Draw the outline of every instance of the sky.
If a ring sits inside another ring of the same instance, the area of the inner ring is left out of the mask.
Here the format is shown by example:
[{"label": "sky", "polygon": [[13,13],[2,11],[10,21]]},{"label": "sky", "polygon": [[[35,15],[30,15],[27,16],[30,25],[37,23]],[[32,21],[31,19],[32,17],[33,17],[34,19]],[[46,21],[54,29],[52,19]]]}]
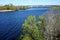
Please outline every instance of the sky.
[{"label": "sky", "polygon": [[60,5],[60,0],[0,0],[0,5],[10,4],[17,5]]}]

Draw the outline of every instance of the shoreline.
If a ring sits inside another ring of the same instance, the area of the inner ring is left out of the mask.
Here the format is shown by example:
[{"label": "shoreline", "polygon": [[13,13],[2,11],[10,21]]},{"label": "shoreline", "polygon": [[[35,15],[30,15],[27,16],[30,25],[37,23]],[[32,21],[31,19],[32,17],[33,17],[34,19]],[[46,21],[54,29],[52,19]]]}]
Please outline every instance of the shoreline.
[{"label": "shoreline", "polygon": [[12,12],[16,10],[14,10],[0,10],[0,12]]}]

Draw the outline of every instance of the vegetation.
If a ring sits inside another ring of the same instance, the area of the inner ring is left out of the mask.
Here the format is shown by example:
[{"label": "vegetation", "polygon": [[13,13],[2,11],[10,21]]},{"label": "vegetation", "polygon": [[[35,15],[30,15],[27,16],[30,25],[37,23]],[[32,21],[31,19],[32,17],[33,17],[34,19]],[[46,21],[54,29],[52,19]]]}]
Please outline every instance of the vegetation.
[{"label": "vegetation", "polygon": [[15,6],[11,4],[8,5],[0,6],[0,10],[17,10],[19,9]]},{"label": "vegetation", "polygon": [[54,6],[50,9],[55,10],[60,10],[60,6]]},{"label": "vegetation", "polygon": [[[42,17],[39,16],[39,19],[40,20],[36,21],[36,17],[34,16],[29,16],[25,21],[23,25],[22,24],[23,36],[19,39],[22,40],[28,40],[26,39],[31,40],[44,40],[43,35],[43,33],[44,29],[43,31],[44,25],[44,17],[40,16]],[[28,34],[28,35],[27,36],[27,34]]]},{"label": "vegetation", "polygon": [[29,34],[24,35],[21,39],[22,40],[32,40],[32,39]]},{"label": "vegetation", "polygon": [[[54,11],[55,12],[53,9],[54,12],[51,11],[52,12],[48,12],[45,16],[44,14],[44,18],[43,16],[39,16],[38,21],[35,16],[30,16],[27,18],[22,26],[23,33],[21,37],[20,35],[20,40],[28,40],[26,39],[31,40],[56,40],[56,39],[60,40],[60,35],[59,37],[60,33],[60,13],[55,14]],[[57,7],[56,10],[59,10]]]},{"label": "vegetation", "polygon": [[45,22],[46,24],[44,34],[46,39],[49,40],[54,40],[59,39],[60,40],[59,37],[60,39],[59,33],[60,35],[60,13],[55,14],[54,12],[50,12],[46,14],[45,17]]},{"label": "vegetation", "polygon": [[32,7],[29,6],[19,6],[19,9],[21,10],[25,10]]},{"label": "vegetation", "polygon": [[29,6],[15,6],[12,4],[7,4],[9,5],[0,6],[0,10],[24,10],[30,8]]}]

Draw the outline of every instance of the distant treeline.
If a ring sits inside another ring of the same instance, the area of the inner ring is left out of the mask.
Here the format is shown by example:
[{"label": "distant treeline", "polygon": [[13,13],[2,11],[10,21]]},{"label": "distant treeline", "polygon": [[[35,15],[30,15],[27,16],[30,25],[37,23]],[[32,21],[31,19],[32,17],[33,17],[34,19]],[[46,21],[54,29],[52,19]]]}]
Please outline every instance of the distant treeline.
[{"label": "distant treeline", "polygon": [[9,5],[0,6],[0,10],[24,10],[30,8],[29,6],[16,6],[12,4],[7,4]]},{"label": "distant treeline", "polygon": [[39,5],[35,6],[37,5],[33,6],[35,5],[31,6],[16,6],[12,4],[8,4],[6,5],[0,6],[0,10],[24,10],[30,8],[51,8],[55,10],[60,9],[60,6],[54,5],[48,6],[50,5],[46,6]]}]

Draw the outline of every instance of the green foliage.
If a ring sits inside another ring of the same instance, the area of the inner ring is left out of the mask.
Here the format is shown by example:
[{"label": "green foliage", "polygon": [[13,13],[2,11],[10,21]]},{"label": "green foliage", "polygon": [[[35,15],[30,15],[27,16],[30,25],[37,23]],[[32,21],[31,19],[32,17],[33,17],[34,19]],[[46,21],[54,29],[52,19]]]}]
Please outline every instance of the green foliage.
[{"label": "green foliage", "polygon": [[44,31],[45,21],[44,23],[45,20],[43,16],[39,16],[38,23],[39,32],[40,38],[42,40],[46,40],[42,37],[45,37],[43,35]]},{"label": "green foliage", "polygon": [[[40,20],[36,21],[36,17],[34,16],[29,16],[25,21],[23,25],[22,26],[23,33],[24,35],[29,34],[32,39],[33,40],[44,40],[43,35],[43,28],[41,29],[42,28],[39,29],[40,26],[41,28],[44,24],[44,17],[43,16],[39,17],[39,19]],[[38,23],[39,22],[41,23]],[[24,37],[24,36],[23,35],[23,37]]]},{"label": "green foliage", "polygon": [[45,25],[44,18],[45,17],[39,16],[39,20],[38,23],[41,24],[39,25],[43,27]]},{"label": "green foliage", "polygon": [[18,10],[18,7],[15,6],[11,4],[8,5],[0,6],[0,10]]},{"label": "green foliage", "polygon": [[20,6],[19,8],[20,10],[24,10],[30,8],[29,6]]},{"label": "green foliage", "polygon": [[26,35],[22,36],[22,40],[32,40],[32,39],[29,34],[24,34]]},{"label": "green foliage", "polygon": [[7,4],[9,5],[0,6],[0,10],[24,10],[30,8],[29,6],[15,6],[12,4]]}]

